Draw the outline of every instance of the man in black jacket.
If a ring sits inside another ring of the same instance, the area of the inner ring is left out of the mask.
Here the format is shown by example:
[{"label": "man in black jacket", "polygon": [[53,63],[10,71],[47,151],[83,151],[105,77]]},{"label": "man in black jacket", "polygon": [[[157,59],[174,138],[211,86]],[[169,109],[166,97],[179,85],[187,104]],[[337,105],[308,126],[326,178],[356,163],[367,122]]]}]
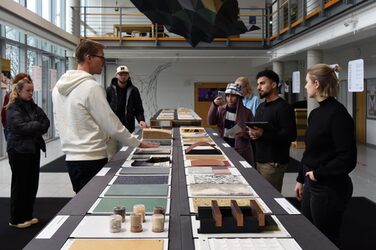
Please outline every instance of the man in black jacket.
[{"label": "man in black jacket", "polygon": [[111,108],[114,112],[119,118],[123,125],[132,133],[135,129],[135,117],[142,128],[146,128],[147,126],[145,122],[144,111],[140,94],[138,89],[133,85],[129,76],[129,71],[127,66],[118,66],[116,73],[116,77],[112,79],[110,86],[106,88],[107,100],[109,103]]},{"label": "man in black jacket", "polygon": [[260,174],[265,178],[281,193],[284,174],[288,166],[290,143],[296,139],[297,134],[294,111],[288,103],[278,95],[278,89],[279,77],[273,70],[265,70],[258,73],[256,77],[257,81],[258,91],[261,99],[265,97],[265,101],[258,106],[255,117],[255,121],[270,123],[270,128],[250,128],[249,133],[251,139],[255,140],[256,146],[256,153],[257,169]]}]

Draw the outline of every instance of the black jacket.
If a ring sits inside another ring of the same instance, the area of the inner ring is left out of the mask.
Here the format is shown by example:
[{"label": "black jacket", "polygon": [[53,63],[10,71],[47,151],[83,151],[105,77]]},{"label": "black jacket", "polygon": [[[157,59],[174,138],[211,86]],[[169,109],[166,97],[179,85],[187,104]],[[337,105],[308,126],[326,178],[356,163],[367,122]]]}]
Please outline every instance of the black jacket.
[{"label": "black jacket", "polygon": [[[138,122],[145,121],[144,112],[142,102],[139,91],[132,83],[130,77],[127,82],[126,93],[126,99],[124,103],[126,103],[125,113],[124,115],[125,119],[122,119],[122,117],[119,117],[125,127],[132,133],[135,129],[135,117]],[[109,103],[111,108],[115,114],[118,108],[118,99],[117,84],[118,80],[117,78],[113,78],[110,85],[106,90],[107,98],[108,103]]]},{"label": "black jacket", "polygon": [[41,136],[47,132],[50,125],[50,121],[42,109],[37,106],[33,101],[25,101],[17,98],[14,103],[10,104],[7,110],[6,115],[7,127],[8,131],[7,152],[13,149],[19,153],[31,154],[36,153],[40,148],[44,153],[46,150],[46,144]]}]

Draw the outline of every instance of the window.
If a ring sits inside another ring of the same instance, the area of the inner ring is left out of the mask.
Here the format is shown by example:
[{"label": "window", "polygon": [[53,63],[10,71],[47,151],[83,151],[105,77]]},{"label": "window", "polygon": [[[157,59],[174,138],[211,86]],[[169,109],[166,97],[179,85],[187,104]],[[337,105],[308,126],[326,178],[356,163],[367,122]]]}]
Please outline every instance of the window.
[{"label": "window", "polygon": [[13,45],[7,44],[6,43],[5,58],[11,61],[11,77],[14,77],[20,70],[20,51],[19,47]]},{"label": "window", "polygon": [[51,1],[49,0],[47,1],[43,1],[42,10],[42,17],[47,20],[50,21],[51,21]]},{"label": "window", "polygon": [[32,11],[35,13],[37,13],[37,5],[36,0],[27,0],[26,3],[27,10],[28,9]]}]

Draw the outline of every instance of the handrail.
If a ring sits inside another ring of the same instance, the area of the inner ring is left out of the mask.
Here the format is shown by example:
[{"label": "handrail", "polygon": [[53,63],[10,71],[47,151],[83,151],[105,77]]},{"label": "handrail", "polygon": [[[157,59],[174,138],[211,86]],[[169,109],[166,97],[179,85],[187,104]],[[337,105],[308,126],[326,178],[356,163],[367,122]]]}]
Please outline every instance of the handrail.
[{"label": "handrail", "polygon": [[[260,30],[249,32],[236,37],[222,38],[215,39],[215,41],[271,41],[297,27],[306,21],[318,15],[326,9],[331,7],[336,4],[342,2],[339,0],[313,0],[309,2],[309,6],[307,6],[308,1],[294,1],[293,5],[290,0],[275,0],[269,7],[263,8],[241,8],[239,18],[250,25],[251,20],[256,23]],[[183,37],[169,32],[165,29],[162,33],[154,26],[147,33],[145,38],[145,32],[141,32],[134,28],[134,32],[123,34],[123,29],[119,28],[115,34],[114,24],[120,27],[135,24],[148,25],[153,23],[142,13],[138,13],[136,7],[128,7],[110,6],[106,7],[92,6],[81,7],[81,26],[83,26],[83,32],[81,36],[86,37],[90,37],[97,40],[111,40],[130,41],[134,40],[155,41],[176,41],[185,40]],[[117,10],[114,14],[115,7]]]}]

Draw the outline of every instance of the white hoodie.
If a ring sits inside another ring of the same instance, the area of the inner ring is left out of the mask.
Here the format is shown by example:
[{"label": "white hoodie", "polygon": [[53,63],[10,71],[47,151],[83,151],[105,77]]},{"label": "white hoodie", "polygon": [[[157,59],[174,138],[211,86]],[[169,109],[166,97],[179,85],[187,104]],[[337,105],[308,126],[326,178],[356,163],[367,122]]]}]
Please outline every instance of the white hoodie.
[{"label": "white hoodie", "polygon": [[71,161],[96,160],[107,158],[106,143],[108,139],[108,135],[115,138],[123,144],[134,147],[139,146],[140,141],[136,138],[125,128],[111,109],[107,101],[104,88],[97,83],[92,75],[82,70],[69,70],[61,77],[54,88],[52,93],[53,109],[55,126],[59,133],[63,151],[66,155],[66,160]]}]

